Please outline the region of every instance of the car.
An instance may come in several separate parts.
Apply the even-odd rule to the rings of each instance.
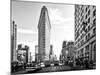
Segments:
[[[60,63],[59,62],[59,66],[62,66],[64,64]]]
[[[45,66],[46,67],[50,67],[50,63],[51,65],[50,61],[46,61],[44,62]]]
[[[52,62],[50,66],[54,66],[54,62],[53,64]]]
[[[58,61],[54,61],[54,66],[59,66],[59,62]]]
[[[41,67],[45,67],[45,64],[43,63],[40,64]]]

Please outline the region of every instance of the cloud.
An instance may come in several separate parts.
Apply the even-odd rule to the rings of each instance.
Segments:
[[[29,34],[37,34],[37,32],[32,30],[26,29],[21,29],[21,28],[17,30],[18,33]]]
[[[64,14],[60,11],[62,10],[51,8],[50,8],[49,12],[50,16],[49,14],[52,25],[53,24],[61,24],[66,22],[70,22],[73,21],[73,18],[70,17],[66,18],[62,16]]]

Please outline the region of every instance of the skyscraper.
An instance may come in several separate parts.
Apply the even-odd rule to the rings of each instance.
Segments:
[[[16,61],[17,60],[16,55],[16,47],[17,35],[17,24],[16,26],[15,21],[12,21],[11,26],[11,61]]]
[[[38,26],[38,45],[39,57],[39,61],[48,61],[49,60],[50,46],[50,31],[51,27],[49,17],[47,8],[44,6],[43,6],[41,10],[39,21]]]

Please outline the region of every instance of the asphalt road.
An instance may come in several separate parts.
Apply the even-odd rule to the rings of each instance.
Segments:
[[[50,67],[45,67],[37,69],[33,68],[28,68],[24,70],[13,73],[12,74],[12,75],[21,74],[25,74],[38,73],[50,72],[54,72],[65,71],[78,70],[86,70],[86,69],[80,66],[75,67],[63,66],[52,66]]]
[[[37,72],[51,72],[64,71],[71,70],[71,67],[67,66],[55,66],[51,67],[43,68],[39,71]]]
[[[12,74],[12,75],[19,74],[25,74],[36,73],[49,72],[53,72],[64,71],[71,70],[71,67],[67,66],[53,66],[51,67],[44,67],[40,69],[36,69],[32,68],[34,69],[30,68],[32,69],[27,69],[13,73]]]

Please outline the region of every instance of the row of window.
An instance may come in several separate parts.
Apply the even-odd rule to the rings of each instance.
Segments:
[[[87,29],[85,29],[86,32],[90,31],[91,27],[90,29],[90,24]],[[96,25],[96,19],[93,20],[93,25]],[[79,31],[77,31],[76,35],[76,39],[79,35]],[[80,32],[81,35],[83,30],[83,28]],[[82,35],[81,40],[83,37]]]
[[[89,55],[89,45],[85,46],[85,56],[86,57],[88,57]],[[91,57],[92,56],[94,52],[94,57],[95,55],[94,59],[96,56],[95,57],[96,53],[96,45],[95,45],[92,47],[91,48],[93,52],[93,53],[90,54],[92,54]],[[82,49],[78,51],[78,55],[80,55],[80,57],[83,57],[84,55],[83,56],[84,52],[83,49],[84,51],[83,47]]]
[[[96,16],[96,8],[93,12],[93,17]],[[90,11],[89,9],[88,14],[86,14],[85,19],[86,19],[88,18],[86,17],[90,15]],[[89,23],[89,22],[88,21],[88,23]]]
[[[93,20],[93,25],[96,25],[96,19]],[[87,23],[90,23],[90,18],[89,16]],[[83,19],[84,18],[81,18],[81,23]],[[75,24],[78,22],[77,20]],[[87,19],[87,14],[86,17]],[[79,24],[78,23],[78,25],[79,25]],[[76,25],[75,26],[76,28]],[[75,31],[76,31],[76,30],[75,29]]]
[[[96,25],[96,19],[93,20],[93,25]]]
[[[86,5],[85,13],[86,11],[87,13],[88,8],[89,10],[90,5]]]
[[[93,16],[96,16],[96,8],[93,12]]]
[[[74,10],[76,11],[75,16],[78,17],[79,17],[80,14],[82,16],[83,11],[82,7],[81,10],[82,12],[79,12],[79,9]],[[90,11],[89,9],[88,14],[86,14],[85,18],[86,20],[88,15],[89,16],[90,15]],[[96,8],[93,12],[93,16],[96,16]],[[86,12],[88,11],[86,10],[90,7],[88,6],[85,11]]]
[[[96,28],[94,28],[93,31],[93,33],[91,37],[89,32],[87,35],[86,36],[86,41],[87,41],[93,36],[96,34]]]
[[[77,9],[76,10],[78,11],[76,12],[78,15],[75,15],[75,31],[76,33],[75,33],[75,41],[77,38],[79,34],[79,31],[77,30],[78,26],[80,25],[79,20],[81,18],[81,23],[83,21],[83,16],[82,17],[78,16],[79,15],[79,10],[78,9],[80,9],[80,7],[77,6]],[[93,11],[93,16],[96,16],[96,9]],[[93,20],[93,25],[96,25],[96,19]],[[85,17],[87,19],[87,16],[90,15],[90,10],[88,10],[88,14]],[[88,18],[87,23],[90,23],[90,19],[91,19],[90,17]],[[86,8],[86,12],[87,12],[87,10],[90,7],[90,5],[87,6]],[[86,32],[90,30],[90,26],[88,26],[88,29],[86,29]],[[81,6],[81,10],[83,10]],[[94,5],[93,7],[95,7]],[[82,30],[81,33],[82,33]],[[77,31],[77,32],[76,31]]]
[[[93,31],[93,33],[91,37],[89,32],[88,34],[87,34],[85,38],[86,41],[83,40],[85,39],[81,40],[81,41],[78,45],[78,47],[82,46],[83,44],[89,40],[92,36],[96,35],[96,28],[94,28]],[[81,37],[77,40],[75,44],[77,44],[80,40],[81,39],[83,38],[83,34],[82,37]]]
[[[45,36],[45,32],[44,33],[43,31],[42,36]]]
[[[89,45],[85,46],[85,54],[88,54],[89,49]],[[83,48],[77,52],[79,53],[77,54],[83,54],[84,52],[84,48]]]
[[[84,57],[84,54],[81,54],[77,57],[81,58]],[[89,57],[89,52],[87,52],[86,54],[85,52],[85,57]]]

